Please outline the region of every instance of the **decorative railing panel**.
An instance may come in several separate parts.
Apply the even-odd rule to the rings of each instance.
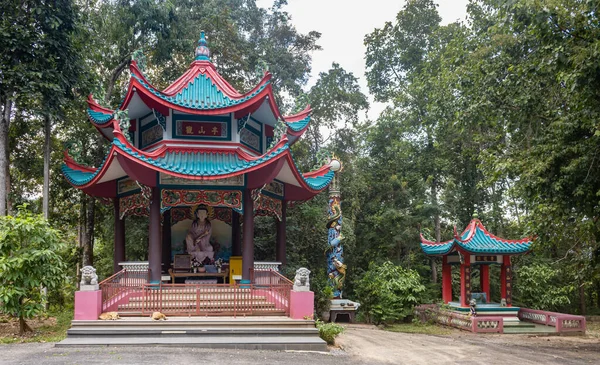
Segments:
[[[585,332],[586,328],[586,322],[585,317],[581,316],[560,313],[543,311],[524,308],[520,308],[518,315],[521,320],[523,320],[548,326],[555,327],[557,332],[561,333],[568,332]]]
[[[457,328],[463,330],[479,333],[491,332],[492,333],[503,333],[503,321],[502,317],[484,316],[468,316],[440,309],[437,305],[432,304],[430,305],[422,305],[415,307],[415,314],[423,321],[433,321],[440,324]]]
[[[264,285],[246,284],[231,286],[227,284],[145,284],[142,289],[141,302],[141,315],[149,315],[157,311],[169,315],[199,316],[220,315],[228,315],[228,316],[269,314],[275,311],[289,315],[289,302],[291,287],[286,284],[272,284]]]

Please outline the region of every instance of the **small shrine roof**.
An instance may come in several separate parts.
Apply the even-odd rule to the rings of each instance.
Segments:
[[[460,236],[455,232],[453,239],[445,242],[435,242],[425,239],[421,233],[421,247],[426,255],[446,255],[456,249],[473,254],[507,254],[511,255],[524,253],[528,251],[534,239],[529,237],[518,240],[509,240],[498,237],[488,232],[479,219],[473,219],[469,224],[465,230]]]

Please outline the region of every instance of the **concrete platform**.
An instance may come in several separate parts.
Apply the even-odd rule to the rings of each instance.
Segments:
[[[327,345],[320,337],[313,320],[294,320],[288,317],[278,316],[250,317],[170,317],[165,321],[154,321],[147,317],[132,317],[111,321],[72,321],[72,326],[67,332],[67,338],[55,345],[59,347],[106,346],[167,346],[242,349],[295,350],[318,351],[327,351]]]

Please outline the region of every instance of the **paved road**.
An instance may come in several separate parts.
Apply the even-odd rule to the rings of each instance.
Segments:
[[[366,363],[358,359],[352,359],[341,351],[335,351],[331,354],[296,352],[263,351],[241,350],[220,350],[166,347],[150,347],[146,348],[132,347],[113,347],[63,348],[54,348],[54,344],[35,344],[0,345],[0,364],[33,364],[38,365],[79,364],[83,365],[100,364],[115,364],[142,365],[156,364],[167,365],[171,364],[184,365],[209,364],[228,365],[249,364],[256,365],[263,364],[300,365],[341,365],[357,365]],[[368,362],[369,364],[382,365],[382,363],[374,362]]]
[[[477,335],[457,331],[447,336],[437,336],[386,332],[371,326],[350,325],[338,341],[345,351],[334,350],[329,354],[320,353],[205,349],[166,347],[114,347],[56,348],[51,343],[0,345],[0,364],[80,364],[84,365],[101,364],[175,364],[179,365],[200,364],[236,365],[241,364],[321,365],[396,364],[424,365],[449,364],[475,364],[496,365],[517,364],[521,365],[536,364],[600,364],[600,340],[596,338],[566,337],[531,337],[520,335]]]

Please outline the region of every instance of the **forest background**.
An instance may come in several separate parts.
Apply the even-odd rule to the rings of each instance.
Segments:
[[[360,90],[355,76],[334,63],[310,89],[306,85],[311,69],[311,55],[319,50],[319,32],[299,33],[284,8],[286,0],[276,0],[270,9],[258,8],[253,0],[1,0],[0,48],[0,215],[14,215],[21,204],[46,217],[65,242],[61,253],[67,263],[63,270],[68,283],[50,291],[50,301],[60,303],[71,300],[79,266],[92,263],[104,279],[112,270],[113,208],[72,189],[60,171],[65,147],[82,162],[98,166],[108,146],[87,119],[85,100],[90,92],[103,103],[115,108],[124,92],[132,57],[144,65],[150,81],[164,88],[188,67],[201,29],[206,32],[213,60],[221,74],[239,90],[249,90],[266,69],[273,73],[274,87],[283,110],[290,113],[310,103],[313,109],[311,126],[303,139],[292,148],[302,171],[311,169],[326,149],[345,163],[341,178],[345,262],[348,266],[344,297],[364,301],[366,310],[377,305],[370,295],[378,277],[391,284],[392,296],[416,295],[414,302],[440,301],[440,260],[426,257],[419,247],[419,233],[438,241],[452,238],[454,225],[461,231],[476,213],[492,233],[508,238],[537,235],[531,254],[514,258],[514,303],[528,307],[586,314],[600,312],[600,87],[600,19],[596,0],[471,0],[465,21],[444,25],[432,0],[409,0],[393,20],[365,35],[368,92],[387,107],[376,120],[367,120],[368,98]],[[325,286],[326,212],[326,194],[288,210],[288,275],[303,265],[314,273],[313,287],[319,296]],[[126,259],[147,259],[148,219],[132,217],[126,221]],[[275,256],[275,221],[257,217],[255,260],[272,260]],[[491,271],[492,299],[499,301],[499,269]],[[478,291],[478,269],[473,270],[474,291]],[[381,304],[390,298],[376,297]]]

